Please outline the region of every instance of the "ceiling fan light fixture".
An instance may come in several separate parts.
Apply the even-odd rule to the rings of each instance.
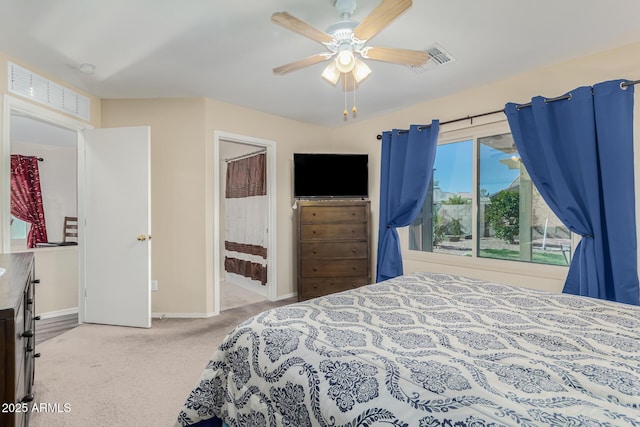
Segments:
[[[354,78],[357,84],[359,83],[370,75],[372,71],[368,65],[363,61],[355,57],[354,66],[352,72]]]
[[[356,59],[352,51],[348,49],[344,49],[339,52],[336,57],[335,62],[337,69],[342,73],[348,73],[352,71],[355,65],[355,61]]]
[[[338,69],[335,61],[331,61],[325,68],[322,73],[321,76],[326,80],[335,86],[339,79],[341,74]]]

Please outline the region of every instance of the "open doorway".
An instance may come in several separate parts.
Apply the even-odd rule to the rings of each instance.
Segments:
[[[76,153],[77,245],[34,248],[36,273],[40,282],[36,289],[36,314],[46,313],[52,316],[58,316],[71,310],[78,315],[78,322],[102,323],[126,326],[151,327],[150,234],[150,194],[149,190],[150,142],[150,128],[145,126],[95,130],[92,126],[22,100],[5,95],[3,114],[2,199],[2,237],[3,253],[12,253],[10,224],[11,202],[10,172],[11,168],[11,129],[12,115],[29,117],[67,130],[76,135],[77,149]],[[60,283],[75,289],[74,298],[61,304]],[[127,222],[116,227],[110,220],[119,220],[119,206],[128,206]],[[74,278],[58,279],[57,275],[64,271]],[[112,250],[105,245],[107,241],[118,245],[117,250]],[[110,264],[104,264],[105,253],[109,253]],[[68,262],[61,262],[58,258],[64,256],[69,257]],[[46,289],[51,290],[49,299],[43,293]],[[62,269],[63,264],[76,265]],[[92,232],[86,233],[88,222]],[[109,268],[118,264],[118,269]]]
[[[217,183],[214,187],[215,196],[214,221],[214,276],[215,313],[228,309],[267,300],[275,300],[275,259],[276,255],[275,232],[275,187],[274,183],[275,147],[274,142],[248,137],[216,132],[214,138],[214,153]]]
[[[21,113],[12,112],[10,124],[10,151],[13,164],[25,159],[37,159],[35,171],[38,175],[44,217],[43,228],[46,240],[42,239],[35,243],[38,247],[42,244],[52,244],[65,241],[65,217],[77,217],[77,132],[52,124]],[[19,218],[12,212],[10,220],[11,242],[11,252],[28,249],[27,238],[32,224]]]
[[[36,274],[41,281],[36,288],[37,299],[36,313],[44,319],[54,318],[58,319],[65,318],[79,320],[80,254],[77,246],[48,245],[29,247],[25,238],[31,227],[11,214],[11,155],[36,158],[39,173],[48,243],[63,241],[64,216],[78,216],[79,197],[78,190],[78,150],[82,143],[81,132],[92,126],[22,100],[4,95],[3,121],[4,125],[2,167],[2,252],[7,253],[33,250],[35,255]]]

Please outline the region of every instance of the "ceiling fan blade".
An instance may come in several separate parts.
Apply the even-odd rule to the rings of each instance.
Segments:
[[[412,0],[383,0],[353,31],[355,37],[361,40],[369,40],[378,33],[400,15],[412,6]]]
[[[429,58],[427,51],[377,47],[368,47],[363,50],[362,55],[365,58],[381,61],[395,63],[410,65],[423,65]]]
[[[273,69],[273,73],[278,75],[282,75],[294,71],[322,62],[330,58],[332,55],[328,53],[320,53],[294,62],[283,65]]]
[[[330,43],[333,38],[325,32],[315,28],[295,17],[286,12],[277,12],[272,15],[271,21],[285,28],[311,39],[321,43]]]

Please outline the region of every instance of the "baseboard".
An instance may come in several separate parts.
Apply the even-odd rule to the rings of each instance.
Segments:
[[[211,312],[209,313],[152,313],[152,318],[162,319],[165,318],[183,318],[187,319],[194,318],[206,318],[213,317],[215,313]]]
[[[297,292],[293,292],[293,293],[286,294],[276,297],[274,301],[278,301],[295,297],[297,296]]]
[[[74,307],[76,308],[72,308],[55,311],[44,313],[39,314],[40,318],[43,319],[47,319],[64,316],[73,315],[77,315],[79,310],[78,311],[78,307]]]

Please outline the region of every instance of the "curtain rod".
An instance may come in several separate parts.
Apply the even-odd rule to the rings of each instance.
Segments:
[[[40,157],[36,157],[37,160],[41,162],[45,161],[44,160],[44,158]],[[27,157],[29,156],[24,156]]]
[[[464,117],[450,120],[439,123],[442,125],[468,120],[472,122],[474,118],[482,117],[499,113],[504,113],[505,109],[501,109],[488,112]],[[571,99],[571,94],[566,95],[554,98],[549,98],[545,99],[545,102],[551,102],[568,99]],[[635,81],[622,82],[620,86],[623,88],[625,87],[634,85],[640,83],[640,80],[633,80]],[[521,104],[516,107],[519,109],[529,107],[533,104],[527,103],[525,104]],[[421,130],[429,127],[431,125],[417,127]],[[381,141],[382,135],[378,134],[376,138]],[[403,130],[398,133],[403,133],[408,132],[408,130]]]
[[[245,154],[230,158],[226,159],[225,158],[225,162],[229,162],[246,158],[265,152],[266,152],[266,148],[264,148],[259,150]]]

